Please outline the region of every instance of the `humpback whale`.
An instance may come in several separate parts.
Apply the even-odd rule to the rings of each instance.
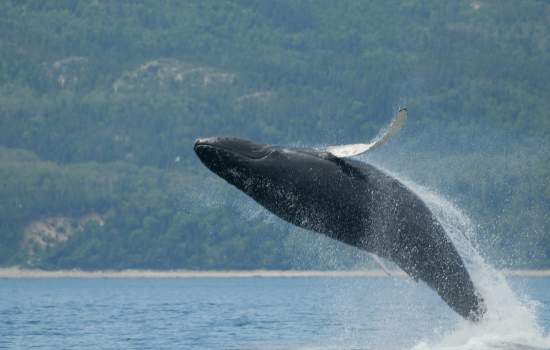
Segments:
[[[462,259],[441,225],[425,204],[417,195],[396,179],[370,164],[347,158],[378,146],[389,138],[387,134],[396,132],[406,116],[406,109],[401,109],[384,136],[370,143],[328,147],[324,150],[272,146],[232,137],[215,137],[199,139],[195,142],[194,151],[205,166],[220,177],[246,194],[275,215],[292,224],[324,235],[392,261],[416,281],[422,280],[430,287],[456,312],[466,319],[477,321],[482,317],[485,309],[483,300],[475,288]]]

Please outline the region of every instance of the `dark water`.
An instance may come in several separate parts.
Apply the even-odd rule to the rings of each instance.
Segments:
[[[537,301],[538,305],[533,306],[540,329],[530,331],[536,345],[510,341],[507,334],[502,334],[502,341],[490,342],[500,335],[490,330],[492,339],[476,347],[474,342],[484,338],[474,331],[464,330],[464,321],[458,317],[428,288],[406,279],[382,278],[220,278],[216,279],[30,279],[0,280],[0,348],[17,349],[85,349],[363,349],[500,348],[544,348],[550,326],[550,278],[512,279],[511,284],[519,298]],[[458,338],[456,347],[445,345],[443,339]]]

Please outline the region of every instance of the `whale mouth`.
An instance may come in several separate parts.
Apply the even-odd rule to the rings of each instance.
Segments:
[[[242,139],[226,137],[211,137],[213,138],[198,139],[195,141],[194,150],[200,158],[209,153],[219,153],[223,152],[231,154],[234,156],[238,156],[250,159],[260,159],[266,157],[271,151],[271,147],[267,145],[255,143],[251,141]]]

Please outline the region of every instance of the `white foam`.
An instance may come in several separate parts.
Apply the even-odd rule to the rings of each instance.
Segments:
[[[407,186],[420,196],[436,216],[443,226],[465,261],[474,283],[483,297],[487,308],[487,312],[482,322],[474,323],[462,320],[452,329],[443,334],[442,338],[431,342],[425,341],[414,346],[413,350],[429,350],[433,349],[460,350],[474,349],[478,350],[489,349],[550,349],[550,336],[544,332],[537,322],[537,303],[515,293],[510,286],[503,273],[490,266],[480,254],[475,243],[476,228],[466,214],[449,201],[436,192],[415,184],[411,181],[406,179],[399,179]]]

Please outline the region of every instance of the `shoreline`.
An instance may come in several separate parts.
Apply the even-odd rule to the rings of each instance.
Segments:
[[[377,269],[361,270],[234,270],[230,271],[216,270],[207,270],[203,271],[193,270],[113,270],[90,271],[76,270],[56,270],[52,271],[28,269],[14,268],[0,268],[0,279],[51,278],[131,278],[380,278],[408,278],[404,272],[398,270],[389,272],[389,274],[382,270]],[[550,270],[501,270],[506,277],[522,277],[541,278],[550,277]]]

